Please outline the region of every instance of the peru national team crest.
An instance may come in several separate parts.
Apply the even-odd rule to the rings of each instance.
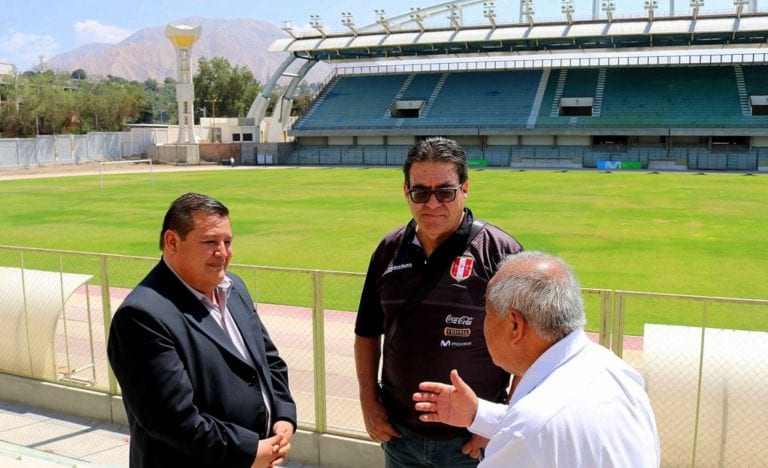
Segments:
[[[457,257],[453,260],[450,272],[451,277],[453,277],[456,281],[460,282],[466,279],[471,276],[474,259],[472,257],[464,256],[460,256],[462,257]]]

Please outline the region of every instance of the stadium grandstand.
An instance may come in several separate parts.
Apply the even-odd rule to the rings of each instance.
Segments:
[[[280,152],[279,164],[340,165],[399,165],[407,148],[419,137],[447,134],[463,144],[474,165],[526,168],[631,168],[657,170],[715,170],[768,171],[768,11],[760,11],[755,0],[734,0],[732,12],[703,13],[701,0],[690,0],[690,10],[662,15],[655,0],[644,1],[645,16],[614,17],[615,1],[594,2],[592,18],[576,18],[572,0],[561,0],[562,20],[536,20],[534,0],[521,0],[518,20],[502,23],[494,2],[469,0],[448,2],[387,18],[382,11],[376,24],[357,28],[349,12],[342,18],[347,31],[330,33],[314,15],[311,32],[297,33],[288,22],[283,29],[291,36],[274,42],[269,50],[290,53],[253,103],[248,116],[272,128],[260,140],[294,141]],[[337,65],[306,113],[295,121],[288,116],[293,93],[310,68],[321,60]],[[290,80],[271,116],[264,116],[270,95],[284,78]],[[481,5],[484,23],[474,24],[462,21],[468,11]]]

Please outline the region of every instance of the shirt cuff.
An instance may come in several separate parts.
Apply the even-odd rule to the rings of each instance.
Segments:
[[[506,412],[508,406],[500,403],[493,403],[482,399],[478,399],[478,407],[475,418],[468,428],[471,432],[489,439],[495,432],[495,428]]]

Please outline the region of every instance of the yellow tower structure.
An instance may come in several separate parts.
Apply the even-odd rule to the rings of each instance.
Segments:
[[[165,31],[167,37],[176,49],[177,63],[177,75],[176,94],[178,109],[179,130],[177,144],[191,143],[196,143],[194,128],[194,84],[192,80],[191,65],[191,50],[201,33],[201,26],[176,25],[168,24]]]

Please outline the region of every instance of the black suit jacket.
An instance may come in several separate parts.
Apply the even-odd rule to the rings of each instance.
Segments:
[[[296,408],[289,391],[287,368],[258,316],[253,302],[242,280],[234,274],[226,273],[233,283],[228,302],[228,308],[242,335],[255,367],[248,364],[203,305],[161,260],[158,264],[127,297],[118,309],[112,321],[108,344],[108,357],[121,388],[131,432],[130,467],[211,466],[250,466],[254,459],[259,440],[270,435],[266,426],[266,415],[260,385],[272,400],[272,421],[287,420],[296,426]]]

